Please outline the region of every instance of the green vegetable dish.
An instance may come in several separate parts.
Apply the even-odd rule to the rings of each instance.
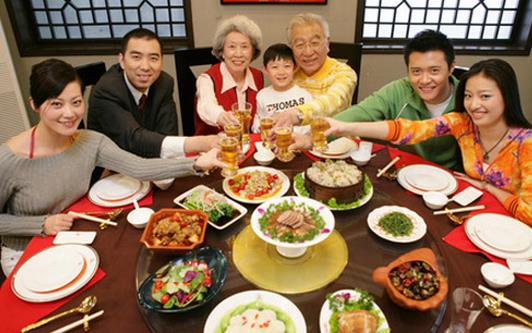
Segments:
[[[372,188],[372,184],[368,176],[364,175],[363,195],[357,200],[350,203],[338,203],[335,198],[331,198],[326,202],[324,202],[328,207],[333,209],[344,210],[353,209],[361,206],[362,201],[369,195]],[[294,178],[294,186],[300,196],[310,198],[310,195],[308,191],[305,186],[304,173],[298,173]]]
[[[408,216],[403,213],[399,212],[393,212],[383,216],[379,220],[378,225],[383,231],[396,237],[403,236],[407,236],[411,235],[414,227],[412,220]]]
[[[375,304],[372,296],[366,291],[358,288],[354,291],[347,290],[327,295],[328,306],[332,313],[329,319],[330,333],[361,332],[384,333],[389,333],[390,330],[382,313]]]
[[[258,301],[251,303],[240,305],[223,316],[219,326],[214,333],[252,332],[290,333],[296,333],[294,324],[290,316],[280,309],[274,306]]]
[[[187,208],[200,210],[206,213],[208,216],[209,221],[218,225],[223,225],[238,215],[238,211],[228,203],[226,201],[224,197],[214,191],[197,189],[199,190],[194,191],[183,201],[183,205]]]
[[[156,277],[153,282],[152,295],[153,299],[162,304],[164,309],[170,309],[174,307],[183,308],[194,302],[198,302],[202,300],[207,292],[211,285],[211,271],[206,262],[201,260],[193,260],[195,261],[182,262],[176,265],[170,267],[164,275]]]
[[[259,219],[260,230],[266,235],[274,239],[289,243],[297,243],[311,240],[315,238],[325,226],[325,222],[317,210],[303,203],[297,203],[291,200],[287,200],[279,203],[270,205]]]

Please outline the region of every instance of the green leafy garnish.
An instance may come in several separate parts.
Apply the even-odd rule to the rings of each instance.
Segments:
[[[399,212],[393,212],[386,215],[379,219],[378,225],[382,228],[383,231],[396,237],[401,236],[409,236],[412,232],[414,227],[412,222],[410,218],[403,213]]]
[[[209,221],[215,223],[219,220],[224,217],[230,218],[233,214],[234,208],[225,201],[224,198],[219,195],[213,191],[200,190],[193,191],[184,201],[183,205],[190,209],[196,209],[205,212],[208,216]]]

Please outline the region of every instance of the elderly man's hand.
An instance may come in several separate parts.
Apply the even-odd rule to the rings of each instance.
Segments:
[[[225,125],[230,124],[237,124],[239,123],[238,119],[234,116],[232,112],[221,112],[221,113],[217,120],[217,125],[221,127],[222,129]]]
[[[296,109],[291,109],[286,111],[274,114],[272,118],[273,118],[273,126],[276,127],[299,125],[298,110]]]

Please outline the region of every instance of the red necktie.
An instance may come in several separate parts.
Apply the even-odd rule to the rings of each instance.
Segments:
[[[142,94],[141,98],[139,100],[137,111],[141,113],[145,110],[144,109],[146,102],[147,96],[144,94]]]

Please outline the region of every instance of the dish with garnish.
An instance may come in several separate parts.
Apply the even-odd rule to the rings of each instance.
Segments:
[[[383,206],[374,210],[368,215],[367,222],[370,230],[380,237],[387,240],[398,243],[407,243],[414,242],[420,239],[426,234],[427,227],[422,217],[415,212],[407,208],[399,206]]]
[[[247,167],[239,170],[235,176],[231,177],[225,178],[223,182],[223,189],[226,194],[233,199],[241,202],[254,204],[261,203],[269,199],[280,197],[288,191],[290,184],[289,178],[282,172],[273,168],[263,167]]]
[[[383,312],[374,301],[372,296],[367,291],[360,289],[351,290],[347,289],[340,290],[328,295],[320,311],[320,333],[345,333],[356,332],[379,333],[390,333],[390,328]]]
[[[208,187],[204,185],[199,185],[185,192],[174,199],[174,203],[187,209],[196,209],[205,212],[208,216],[208,223],[213,227],[220,230],[224,229],[236,222],[247,213],[247,209],[243,206]]]
[[[217,305],[209,315],[205,324],[203,332],[208,333],[254,332],[259,333],[263,332],[276,333],[294,333],[307,332],[305,320],[301,312],[293,302],[283,296],[272,292],[259,290],[251,290],[235,294],[226,299]]]
[[[221,250],[207,247],[192,251],[188,254],[171,261],[143,281],[139,289],[138,296],[139,304],[149,310],[164,313],[176,313],[188,311],[203,305],[213,299],[222,288],[225,282],[227,274],[227,261]]]
[[[189,250],[193,249],[203,242],[208,221],[208,217],[204,212],[197,210],[173,209],[161,209],[152,215],[144,231],[140,241],[145,244],[148,249],[164,251]]]
[[[334,228],[334,217],[331,211],[321,203],[315,200],[299,197],[283,197],[270,200],[262,204],[255,209],[251,217],[251,225],[253,230],[258,237],[270,244],[277,246],[278,251],[282,254],[289,257],[302,255],[307,247],[317,244],[325,239],[330,235]],[[297,250],[294,252],[289,250]]]
[[[370,201],[373,194],[373,187],[368,176],[359,170],[357,166],[343,161],[337,161],[327,160],[315,162],[303,173],[297,174],[294,178],[294,190],[298,196],[307,197],[323,202],[330,208],[334,210],[344,210],[353,209],[361,206]]]

